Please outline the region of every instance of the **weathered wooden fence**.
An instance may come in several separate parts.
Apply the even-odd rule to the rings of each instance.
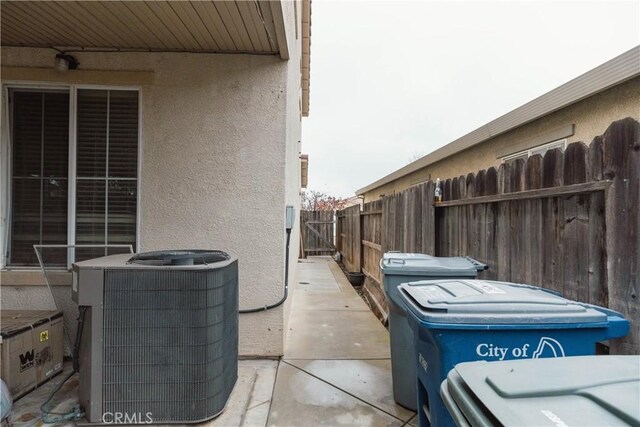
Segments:
[[[334,211],[315,211],[301,210],[300,215],[301,238],[300,251],[301,258],[306,258],[307,255],[333,255],[336,250],[334,235],[334,226],[335,222],[334,217]]]
[[[482,274],[481,278],[538,284],[561,292],[569,298],[609,307],[624,314],[633,324],[629,336],[612,343],[611,353],[640,354],[640,303],[638,295],[640,281],[640,124],[631,118],[614,123],[588,146],[582,143],[570,144],[564,153],[558,150],[548,151],[544,157],[536,156],[464,176],[445,180],[443,184],[443,202],[434,205],[434,182],[426,182],[381,200],[365,204],[362,212],[354,210],[338,212],[338,228],[348,227],[338,245],[345,262],[361,269],[366,276],[365,293],[381,320],[386,321],[387,306],[382,289],[379,262],[382,253],[391,250],[428,253],[440,256],[468,255],[488,264],[491,268]]]

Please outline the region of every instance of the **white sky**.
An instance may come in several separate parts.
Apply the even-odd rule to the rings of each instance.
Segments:
[[[310,117],[303,119],[302,152],[309,154],[309,188],[336,196],[351,196],[359,189],[405,165],[418,153],[425,155],[509,111],[626,51],[640,43],[640,1],[576,2],[517,2],[351,1],[312,0]]]

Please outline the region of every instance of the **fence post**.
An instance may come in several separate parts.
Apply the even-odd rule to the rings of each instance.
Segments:
[[[431,180],[422,185],[422,236],[421,240],[422,252],[436,256],[436,226],[436,211],[434,205],[434,197],[435,185]]]
[[[362,266],[362,226],[361,218],[362,218],[359,205],[351,208],[354,212],[353,224],[355,229],[354,232],[355,244],[353,249],[354,251],[354,271],[361,272]]]
[[[341,234],[341,223],[342,219],[341,217],[343,214],[341,210],[336,210],[335,213],[335,229],[336,249],[340,254],[343,250],[343,240]]]
[[[359,249],[360,268],[359,271],[361,270],[364,265],[364,246],[363,241],[365,233],[364,232],[364,216],[360,213],[362,213],[362,209],[358,211],[359,220],[358,220],[360,232],[360,240],[358,241]]]

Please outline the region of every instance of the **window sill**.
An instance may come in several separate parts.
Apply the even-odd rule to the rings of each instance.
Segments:
[[[4,269],[0,271],[0,286],[45,286],[46,283],[41,270],[10,270]],[[49,281],[52,286],[70,286],[72,281],[72,273],[67,271],[49,271],[48,274]]]

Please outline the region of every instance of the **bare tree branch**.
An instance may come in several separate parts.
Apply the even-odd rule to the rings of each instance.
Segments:
[[[348,199],[335,197],[315,190],[306,191],[302,203],[302,209],[314,211],[332,211],[344,209],[348,203]]]

